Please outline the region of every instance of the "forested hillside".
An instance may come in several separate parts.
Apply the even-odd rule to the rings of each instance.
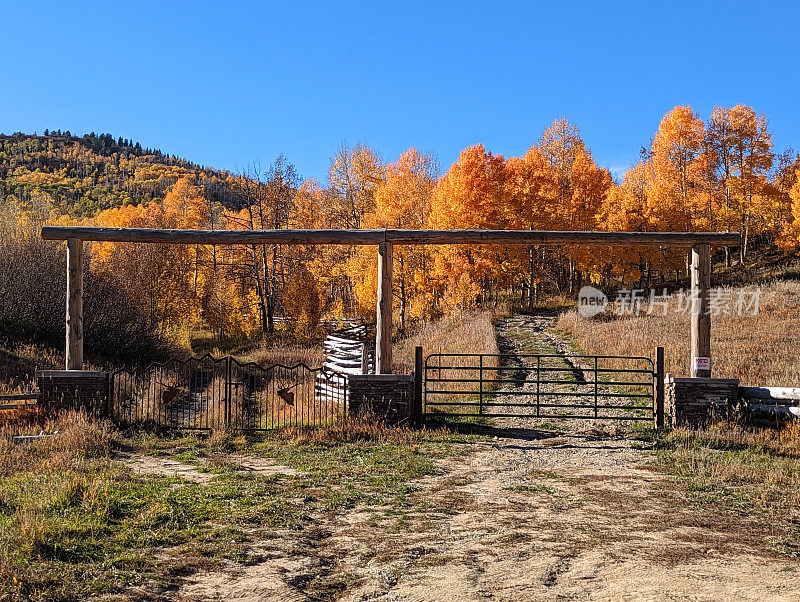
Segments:
[[[11,196],[22,201],[38,194],[45,195],[59,211],[69,215],[90,217],[99,211],[127,204],[147,203],[161,199],[180,176],[190,176],[204,183],[212,194],[218,190],[218,183],[225,180],[227,173],[201,167],[174,156],[165,155],[159,150],[143,148],[140,143],[106,134],[89,134],[79,137],[66,132],[44,130],[45,134],[40,136],[23,134],[0,135],[0,198]],[[220,201],[226,198],[222,192]]]
[[[465,149],[443,175],[435,157],[412,148],[388,164],[368,145],[343,146],[335,152],[326,181],[304,180],[285,156],[238,174],[209,169],[110,135],[76,137],[61,132],[0,137],[0,232],[2,236],[0,322],[6,330],[59,340],[63,329],[63,248],[39,240],[38,229],[44,223],[80,223],[109,226],[229,229],[292,228],[493,228],[570,230],[741,231],[745,242],[732,256],[717,258],[727,263],[746,263],[753,246],[776,246],[793,253],[800,243],[800,158],[792,151],[774,149],[766,118],[749,107],[716,108],[705,122],[688,106],[676,107],[663,118],[649,146],[618,183],[605,168],[598,166],[576,126],[563,118],[553,122],[523,156],[505,158],[477,145]],[[87,298],[87,344],[116,350],[133,349],[143,333],[155,340],[188,340],[193,332],[208,332],[216,341],[249,339],[274,330],[276,316],[287,316],[300,336],[313,332],[321,316],[367,315],[374,310],[376,262],[371,248],[250,246],[228,247],[94,244],[89,250]],[[491,246],[455,247],[395,249],[395,306],[401,328],[410,320],[435,317],[506,296],[528,304],[542,291],[568,291],[588,281],[609,287],[636,282],[644,288],[682,279],[687,265],[684,252],[652,249],[547,249]],[[109,331],[134,333],[112,343]]]

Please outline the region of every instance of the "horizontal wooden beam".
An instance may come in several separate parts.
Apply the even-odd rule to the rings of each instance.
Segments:
[[[503,244],[548,245],[571,244],[610,246],[640,246],[691,247],[696,244],[706,244],[718,246],[735,246],[740,244],[739,233],[683,232],[625,232],[569,231],[491,230],[408,230],[386,229],[364,230],[291,230],[190,230],[56,226],[43,226],[42,238],[49,240],[66,240],[70,238],[88,241],[222,245],[245,244],[323,244],[372,245],[387,242],[404,245],[455,244]]]
[[[62,240],[73,238],[91,241],[151,243],[232,245],[237,244],[339,244],[361,245],[378,244],[385,241],[385,230],[379,230],[196,230],[174,229],[118,228],[43,226],[42,237],[49,240]]]
[[[11,401],[17,401],[34,400],[34,401],[38,399],[38,393],[24,393],[20,394],[8,394],[0,395],[0,402]]]
[[[386,230],[386,240],[395,244],[529,244],[547,245],[570,244],[584,244],[606,246],[634,246],[638,245],[690,247],[695,244],[702,243],[723,246],[737,246],[741,241],[738,233],[628,232],[581,231],[485,230]]]

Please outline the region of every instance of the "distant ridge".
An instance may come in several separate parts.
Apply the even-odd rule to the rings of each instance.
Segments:
[[[45,130],[44,134],[29,134],[18,132],[11,134],[0,134],[0,203],[10,196],[21,201],[48,201],[61,212],[78,217],[89,217],[102,210],[127,204],[147,203],[162,199],[179,177],[191,177],[204,187],[210,199],[229,206],[237,204],[228,184],[231,172],[199,165],[180,157],[163,153],[160,149],[147,148],[131,139],[93,132],[79,136],[57,130]]]

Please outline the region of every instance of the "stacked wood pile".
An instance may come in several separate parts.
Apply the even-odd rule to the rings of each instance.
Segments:
[[[671,418],[672,426],[700,427],[716,420],[741,419],[760,421],[774,421],[800,418],[800,387],[739,387],[737,379],[679,378],[667,375],[665,382],[665,394],[666,408]]]
[[[326,359],[323,365],[323,372],[317,375],[315,393],[318,399],[325,400],[345,401],[349,375],[374,374],[375,368],[374,350],[368,341],[367,330],[363,324],[350,323],[331,332],[323,343],[326,354]]]
[[[754,418],[768,418],[787,419],[800,418],[800,388],[792,387],[739,387],[738,396],[742,403],[743,409]]]
[[[668,374],[665,380],[665,404],[671,419],[672,426],[680,426],[699,427],[719,419],[731,419],[737,404],[738,379],[686,378],[677,378]]]

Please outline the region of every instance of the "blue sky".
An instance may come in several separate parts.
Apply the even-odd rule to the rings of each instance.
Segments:
[[[554,118],[564,115],[579,126],[598,163],[618,172],[636,161],[640,146],[647,145],[664,113],[677,104],[691,104],[705,118],[714,106],[745,103],[768,115],[777,150],[800,145],[800,32],[800,2],[491,2],[316,3],[294,2],[141,2],[1,2],[0,132],[69,129],[72,133],[109,132],[209,166],[237,170],[256,160],[267,162],[283,152],[304,177],[325,178],[331,156],[343,141],[369,143],[389,162],[410,146],[435,152],[445,170],[464,147],[481,142],[494,152],[508,156],[522,154]]]

